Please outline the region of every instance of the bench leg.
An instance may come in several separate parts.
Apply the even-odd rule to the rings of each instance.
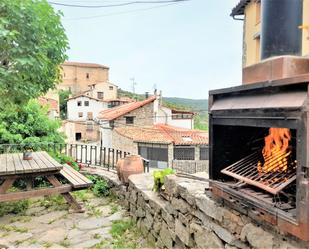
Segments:
[[[72,195],[68,192],[69,193],[62,193],[63,198],[64,197],[68,204],[72,206],[76,212],[85,212],[85,211],[82,206],[78,203]],[[54,175],[49,175],[51,176],[47,176],[48,181],[55,187],[58,187],[62,185]]]
[[[1,184],[0,189],[0,194],[5,194],[8,189],[12,186],[16,179],[17,178],[12,177],[10,178],[5,179],[3,183]]]

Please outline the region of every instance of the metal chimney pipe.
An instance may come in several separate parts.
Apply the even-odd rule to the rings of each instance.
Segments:
[[[266,59],[273,56],[288,55],[301,55],[302,39],[302,32],[299,28],[300,25],[302,25],[303,1],[301,0],[262,0],[261,5],[262,16],[261,27],[261,60]]]

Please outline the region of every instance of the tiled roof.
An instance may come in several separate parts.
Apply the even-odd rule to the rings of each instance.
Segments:
[[[101,111],[98,116],[97,118],[101,120],[107,120],[109,121],[114,120],[128,113],[146,105],[152,102],[156,99],[156,96],[153,96],[143,101],[133,102],[129,103],[112,108],[105,110]]]
[[[74,62],[66,61],[61,65],[68,66],[76,66],[81,67],[96,68],[100,68],[109,69],[109,67],[99,64],[94,63],[90,63]]]
[[[49,105],[49,110],[54,110],[58,111],[58,101],[54,99],[43,97],[39,97],[38,100],[39,103],[44,106],[47,105]]]
[[[83,97],[91,99],[98,101],[101,101],[99,99],[88,96],[82,93],[83,94],[76,95],[71,97],[67,99],[67,101],[70,100],[75,99],[81,97]]]
[[[240,0],[238,4],[232,9],[231,16],[233,17],[239,15],[244,15],[244,12],[246,5],[250,3],[252,1],[250,0]]]
[[[208,133],[203,131],[186,129],[163,124],[157,124],[157,125],[146,127],[127,126],[115,128],[115,131],[119,134],[130,139],[134,140],[135,142],[154,143],[170,144],[179,145],[204,145],[208,144]]]

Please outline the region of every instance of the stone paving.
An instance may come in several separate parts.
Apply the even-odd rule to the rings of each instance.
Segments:
[[[47,208],[44,202],[45,199],[41,199],[31,200],[31,205],[24,215],[6,215],[0,218],[0,248],[46,248],[89,248],[99,244],[102,240],[106,241],[113,240],[110,231],[113,221],[127,219],[125,211],[112,200],[109,198],[98,198],[93,196],[92,193],[87,192],[87,196],[82,198],[87,199],[84,203],[86,213],[75,213],[71,210],[63,203],[55,203]]]

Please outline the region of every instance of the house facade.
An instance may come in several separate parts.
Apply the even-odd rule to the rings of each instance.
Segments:
[[[157,112],[156,116],[156,120],[155,123],[162,123],[177,127],[192,129],[194,128],[194,112],[184,111],[173,109],[160,105]]]
[[[150,161],[150,167],[157,168],[164,168],[171,167],[180,171],[184,171],[190,173],[200,171],[208,171],[208,134],[204,132],[195,130],[180,128],[164,124],[157,124],[152,126],[136,127],[116,127],[112,139],[114,148],[121,150],[127,151],[133,154],[138,154]]]
[[[89,86],[89,89],[84,92],[85,95],[102,100],[115,99],[118,97],[118,87],[114,84],[107,82],[101,82]]]
[[[58,89],[69,90],[74,94],[78,94],[88,90],[90,86],[96,84],[100,82],[109,82],[109,67],[102,65],[93,63],[89,63],[71,62],[67,61],[61,65],[62,71],[62,82],[58,85]]]
[[[240,0],[238,4],[233,8],[231,15],[235,20],[243,20],[244,23],[243,28],[243,67],[248,67],[261,61],[261,44],[263,33],[262,31],[263,23],[261,22],[263,13],[263,5],[270,1],[267,0]],[[295,25],[290,22],[287,24],[289,28],[289,32],[301,32],[300,42],[301,44],[300,51],[294,55],[309,56],[309,0],[281,0],[277,2],[283,8],[288,9],[293,8],[297,8],[301,11],[295,11],[299,13],[299,22]],[[271,25],[267,25],[268,28],[274,25],[275,32],[287,32],[279,30],[285,25],[282,21]],[[283,11],[278,9],[278,12]]]

